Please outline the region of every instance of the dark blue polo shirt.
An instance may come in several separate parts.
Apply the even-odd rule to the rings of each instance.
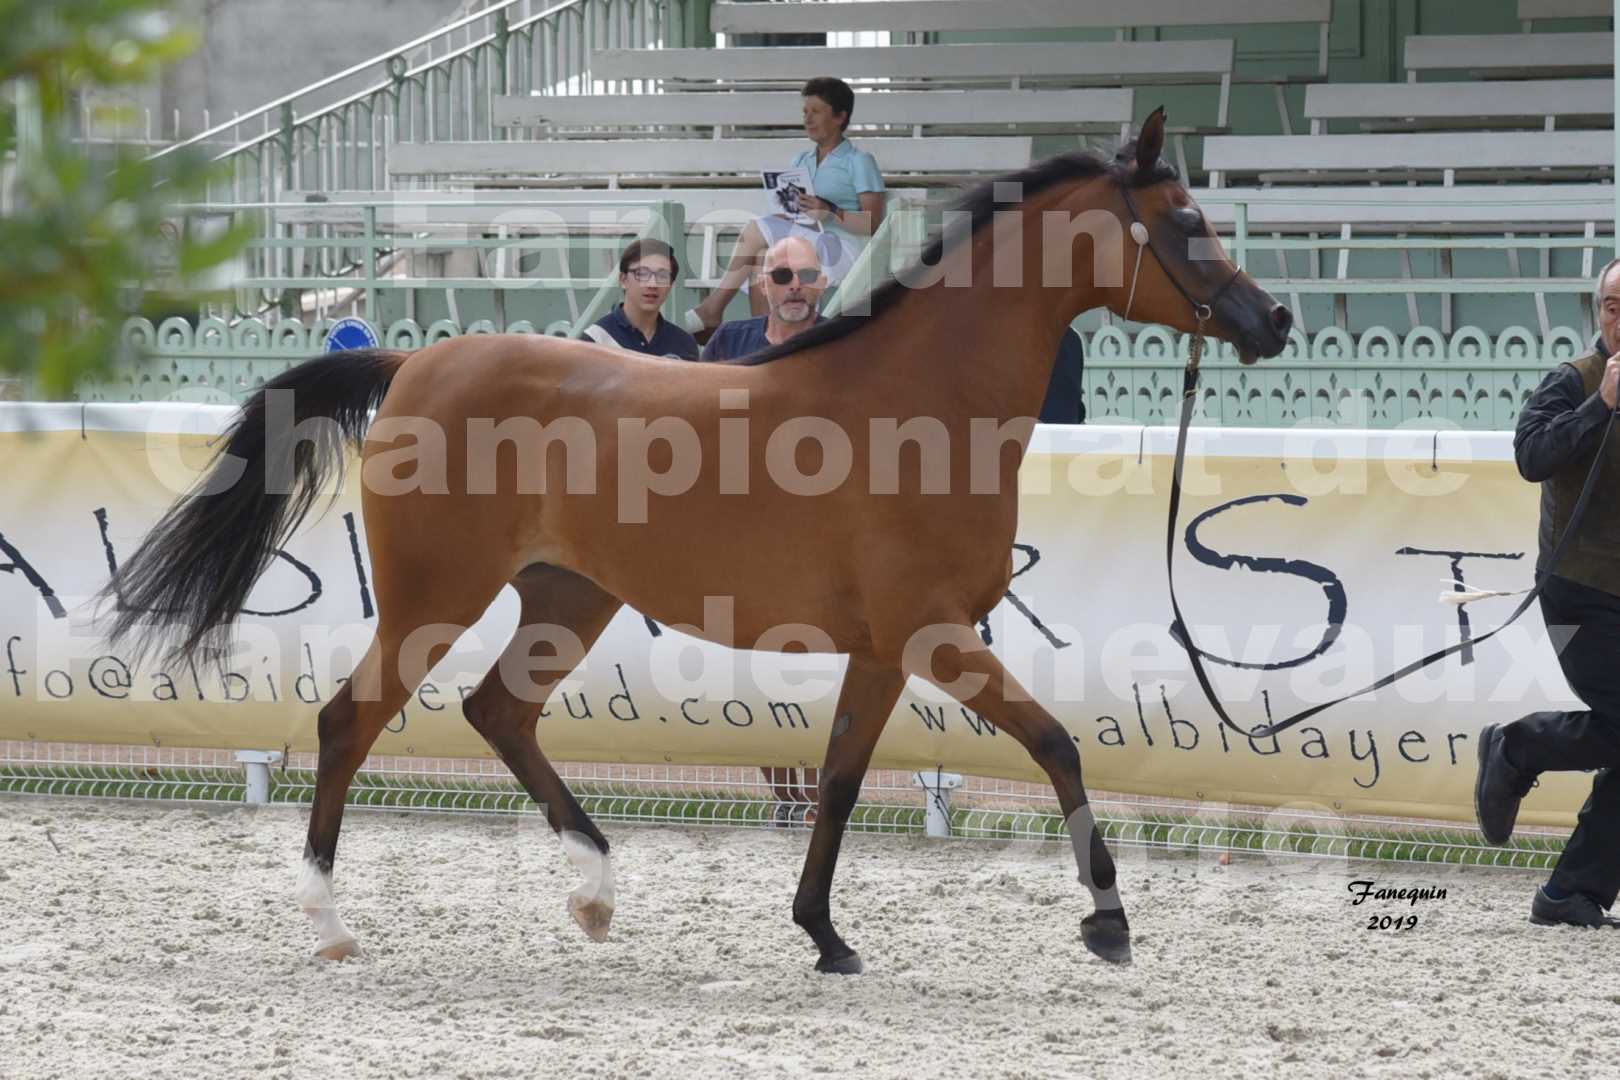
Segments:
[[[751,319],[726,322],[716,330],[703,350],[702,360],[706,362],[728,360],[762,350],[770,345],[765,333],[769,315],[762,315]],[[816,324],[824,321],[823,317],[817,313]]]
[[[696,360],[699,356],[699,349],[692,335],[659,316],[654,334],[650,341],[627,319],[621,303],[594,325],[608,334],[621,348],[650,355],[672,357],[687,360]]]
[[[1086,414],[1082,383],[1083,361],[1083,343],[1072,327],[1065,330],[1059,345],[1045,398],[1038,418],[1041,423],[1084,424]]]

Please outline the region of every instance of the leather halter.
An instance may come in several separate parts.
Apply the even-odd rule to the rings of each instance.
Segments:
[[[1195,369],[1201,349],[1202,328],[1213,316],[1214,309],[1243,272],[1241,267],[1234,267],[1233,272],[1221,286],[1205,301],[1201,302],[1195,299],[1183,284],[1153,241],[1152,232],[1142,219],[1128,185],[1121,185],[1121,192],[1133,223],[1141,225],[1146,238],[1142,245],[1152,252],[1162,271],[1175,289],[1191,306],[1198,325],[1190,363]],[[1140,256],[1137,261],[1137,269],[1132,279],[1131,297],[1134,301],[1136,277],[1140,270]],[[1129,303],[1124,317],[1129,318]]]
[[[1167,585],[1173,616],[1170,634],[1186,652],[1195,677],[1209,705],[1225,727],[1249,738],[1269,738],[1345,701],[1374,692],[1462,650],[1479,645],[1514,623],[1534,604],[1571,543],[1596,486],[1605,457],[1607,443],[1620,415],[1620,403],[1613,409],[1567,526],[1544,569],[1538,570],[1532,587],[1503,623],[1484,634],[1438,649],[1385,675],[1366,686],[1323,703],[1310,706],[1284,718],[1246,730],[1230,717],[1214,688],[1203,663],[1206,655],[1194,642],[1177,598],[1174,580],[1174,560],[1187,439],[1196,402],[1203,325],[1213,316],[1213,309],[1242,272],[1240,267],[1203,305],[1194,300],[1152,244],[1150,234],[1146,244],[1177,291],[1193,306],[1199,327],[1192,337],[1184,378],[1181,411],[1170,486],[1165,549]],[[1134,222],[1142,223],[1128,187],[1121,188]]]

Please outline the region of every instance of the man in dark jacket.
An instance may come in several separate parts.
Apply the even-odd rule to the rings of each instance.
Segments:
[[[1530,920],[1541,925],[1568,924],[1591,927],[1620,927],[1620,920],[1606,915],[1620,893],[1620,640],[1620,496],[1620,437],[1609,437],[1599,481],[1571,542],[1538,597],[1546,625],[1574,630],[1558,658],[1568,684],[1588,710],[1532,713],[1506,725],[1487,725],[1480,734],[1475,798],[1478,823],[1487,841],[1502,845],[1510,838],[1520,802],[1541,772],[1598,769],[1591,794],[1548,883],[1536,890]],[[1595,298],[1602,333],[1592,352],[1549,373],[1520,414],[1514,441],[1517,465],[1524,479],[1541,484],[1538,581],[1569,524],[1575,504],[1620,400],[1620,359],[1608,358],[1620,341],[1620,259],[1600,273]]]
[[[1048,387],[1038,420],[1043,423],[1082,424],[1086,418],[1083,382],[1083,344],[1078,334],[1071,327],[1065,329],[1060,341]]]

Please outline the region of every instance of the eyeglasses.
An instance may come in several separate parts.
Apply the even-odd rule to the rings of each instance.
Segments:
[[[811,267],[801,268],[796,271],[788,267],[776,267],[768,272],[769,279],[775,284],[781,286],[789,285],[796,275],[801,285],[808,286],[813,286],[821,280],[822,272],[819,267]]]
[[[672,272],[668,270],[654,270],[650,268],[638,266],[628,271],[629,276],[638,283],[643,285],[654,284],[661,286],[668,286],[672,284],[673,278]]]

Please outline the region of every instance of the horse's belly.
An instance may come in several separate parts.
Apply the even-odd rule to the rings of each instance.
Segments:
[[[663,540],[648,531],[632,552],[621,549],[624,526],[615,541],[578,549],[567,564],[637,610],[663,624],[730,647],[799,651],[845,651],[865,643],[865,617],[853,588],[834,571],[830,560],[782,551],[707,547]]]

